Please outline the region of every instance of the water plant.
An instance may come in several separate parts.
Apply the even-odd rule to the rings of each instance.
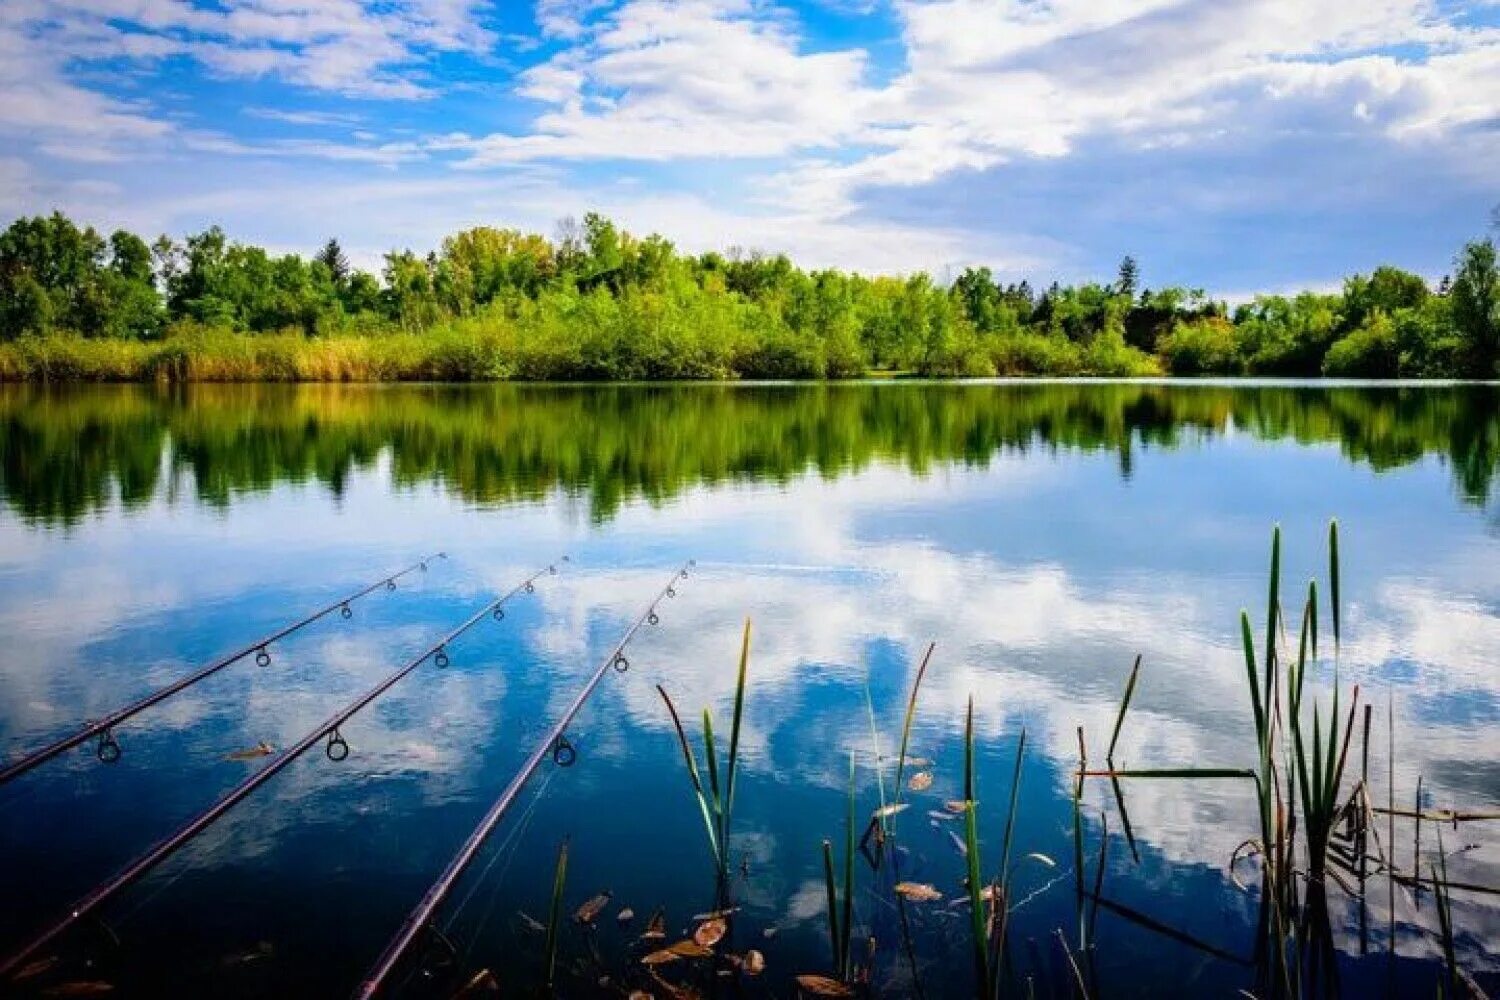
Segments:
[[[727,893],[730,864],[729,841],[739,758],[739,748],[750,647],[751,623],[748,617],[744,624],[738,666],[734,701],[725,768],[721,774],[718,749],[714,733],[711,710],[705,706],[702,715],[705,765],[702,773],[675,705],[662,685],[656,686],[669,712],[680,744],[688,777],[704,823],[705,832],[716,867],[721,895]],[[707,774],[706,787],[701,773]]]

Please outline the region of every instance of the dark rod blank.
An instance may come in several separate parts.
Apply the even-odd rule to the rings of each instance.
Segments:
[[[207,828],[250,794],[327,735],[335,734],[340,725],[431,657],[446,659],[446,646],[470,629],[488,614],[498,613],[504,603],[519,593],[533,591],[536,578],[556,571],[555,564],[536,573],[505,595],[487,604],[408,663],[345,706],[264,767],[242,781],[211,806],[148,851],[107,882],[97,887],[70,907],[67,913],[21,949],[7,957],[0,965],[0,977],[8,976],[33,955],[121,891],[138,880]]]
[[[264,654],[267,646],[307,626],[382,587],[392,587],[396,580],[426,566],[428,560],[424,559],[394,574],[382,578],[376,582],[243,647],[162,688],[155,691],[99,720],[85,723],[81,729],[25,756],[0,770],[0,786],[97,735],[108,734],[119,724],[252,654]],[[441,552],[430,558],[446,558],[446,554]]]

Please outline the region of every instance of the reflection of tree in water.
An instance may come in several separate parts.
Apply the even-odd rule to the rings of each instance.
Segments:
[[[396,484],[441,483],[467,501],[485,506],[539,500],[557,488],[588,501],[595,520],[607,520],[630,498],[663,502],[687,487],[745,480],[783,482],[811,471],[831,478],[881,462],[897,462],[919,475],[948,463],[982,467],[1002,452],[1027,453],[1035,449],[1116,452],[1122,476],[1130,477],[1139,447],[1169,449],[1232,429],[1261,439],[1337,443],[1348,458],[1383,471],[1435,454],[1452,466],[1457,491],[1469,502],[1487,501],[1500,463],[1500,394],[1494,387],[1368,388],[1185,386],[1086,383],[986,385],[960,384],[538,387],[524,386],[223,386],[70,388],[0,387],[0,488],[14,510],[31,523],[70,524],[118,499],[129,509],[188,478],[200,503],[226,507],[238,493],[264,491],[281,482],[318,482],[340,496],[351,476],[389,449]],[[162,482],[163,454],[169,455],[170,482]]]

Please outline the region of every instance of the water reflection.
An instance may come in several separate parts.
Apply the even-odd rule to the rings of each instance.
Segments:
[[[1127,479],[1142,448],[1173,448],[1205,437],[1247,434],[1258,440],[1337,444],[1347,457],[1383,471],[1436,455],[1451,464],[1458,493],[1471,503],[1487,501],[1500,461],[1500,389],[1489,385],[1427,388],[1030,383],[1004,385],[616,386],[567,389],[507,385],[455,387],[235,386],[191,385],[170,390],[135,387],[51,390],[29,386],[0,386],[0,489],[18,514],[30,521],[71,525],[117,498],[128,509],[177,491],[185,473],[199,503],[225,505],[234,495],[287,482],[317,481],[340,496],[354,470],[369,469],[383,450],[390,449],[394,484],[441,483],[472,504],[542,500],[554,488],[585,498],[595,520],[609,519],[630,498],[665,501],[689,487],[743,480],[783,482],[812,468],[826,477],[860,470],[877,461],[897,462],[916,474],[952,463],[983,468],[1001,453],[1060,449],[1114,452]]]
[[[414,677],[344,729],[355,752],[340,766],[310,754],[112,909],[107,919],[127,944],[109,968],[138,994],[344,994],[577,685],[674,564],[696,556],[700,571],[578,720],[579,766],[545,773],[443,915],[467,967],[534,973],[537,941],[516,912],[543,915],[557,843],[571,836],[570,907],[606,887],[641,917],[665,903],[674,929],[712,902],[711,866],[657,682],[684,707],[728,715],[740,619],[756,624],[735,854],[748,862],[736,948],[760,947],[772,965],[762,987],[785,994],[790,974],[827,969],[819,841],[841,833],[849,751],[867,763],[872,749],[866,690],[889,752],[919,651],[939,642],[916,722],[915,750],[936,760],[935,780],[903,827],[913,877],[956,891],[963,868],[949,837],[923,814],[958,794],[963,705],[976,698],[986,851],[997,852],[1003,794],[1021,726],[1030,746],[1017,848],[1067,859],[1075,726],[1103,745],[1134,653],[1146,662],[1119,754],[1127,765],[1253,764],[1235,615],[1263,602],[1268,525],[1285,525],[1289,580],[1320,573],[1326,518],[1339,515],[1347,542],[1344,674],[1379,705],[1371,769],[1384,791],[1384,704],[1393,699],[1403,801],[1420,775],[1434,806],[1500,807],[1495,726],[1500,696],[1500,545],[1489,528],[1498,441],[1494,389],[894,386],[580,389],[322,387],[0,392],[6,514],[0,516],[0,746],[13,753],[416,554],[447,548],[453,564],[295,642],[267,669],[229,672],[122,734],[127,756],[110,770],[81,755],[0,797],[4,941],[10,943],[247,773],[222,754],[264,740],[283,747],[495,593],[567,551],[574,564],[497,626],[456,647],[451,668]],[[1255,831],[1255,805],[1243,788],[1134,785],[1127,792],[1141,862],[1122,841],[1114,804],[1092,789],[1086,815],[1091,846],[1109,815],[1108,883],[1119,900],[1240,957],[1252,939],[1255,903],[1224,871],[1235,845]],[[1102,913],[1100,960],[1118,995],[1159,995],[1189,982],[1219,996],[1249,983],[1240,963],[1205,956]],[[928,994],[962,991],[968,960],[959,912],[940,905],[916,922]],[[1020,937],[1042,940],[1073,919],[1067,863],[1021,876]],[[861,894],[856,922],[876,936],[884,995],[910,991],[891,912]],[[1500,916],[1477,900],[1455,898],[1466,964],[1492,970]],[[1430,901],[1397,901],[1402,954],[1434,958]],[[1500,883],[1493,837],[1450,861],[1455,879]],[[638,932],[605,922],[593,945],[623,968]],[[1400,985],[1426,993],[1432,966],[1402,966]],[[860,810],[879,801],[873,772],[860,767]],[[1387,914],[1371,914],[1379,950]]]

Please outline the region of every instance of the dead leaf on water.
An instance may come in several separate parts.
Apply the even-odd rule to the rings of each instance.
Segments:
[[[816,996],[843,997],[851,997],[855,994],[846,984],[825,976],[810,974],[796,976],[796,981],[803,992]]]
[[[498,996],[500,992],[499,984],[494,975],[487,969],[482,969],[473,976],[465,985],[452,995],[451,1000],[476,1000],[481,997]]]
[[[611,892],[607,890],[587,900],[574,914],[574,920],[578,923],[592,925],[611,899]]]
[[[101,981],[74,981],[64,983],[43,991],[42,995],[47,997],[70,998],[90,997],[103,995],[114,991],[115,987],[109,983]]]
[[[928,902],[942,899],[942,893],[930,884],[910,882],[898,882],[894,887],[894,891],[905,898],[917,902]]]
[[[711,956],[712,952],[710,948],[703,946],[692,940],[685,939],[665,948],[653,952],[647,955],[641,960],[643,964],[650,966],[676,961],[685,958],[699,958]]]
[[[710,948],[722,939],[727,930],[727,922],[721,918],[714,918],[705,921],[698,926],[694,932],[693,939],[696,943],[705,948]]]
[[[253,747],[242,750],[232,752],[226,755],[224,759],[230,761],[245,761],[257,759],[275,753],[275,747],[265,741],[261,741]]]
[[[253,948],[225,956],[221,963],[227,967],[243,965],[269,958],[273,953],[273,945],[267,941],[261,941]]]
[[[908,782],[909,789],[914,792],[921,792],[926,790],[931,787],[934,779],[932,773],[928,771],[919,771],[911,776]]]
[[[740,907],[732,907],[725,909],[696,914],[692,918],[693,921],[698,922],[715,919],[725,918],[739,911]]]
[[[39,975],[47,971],[57,964],[59,960],[58,956],[53,955],[29,963],[21,968],[14,978],[19,981]]]

